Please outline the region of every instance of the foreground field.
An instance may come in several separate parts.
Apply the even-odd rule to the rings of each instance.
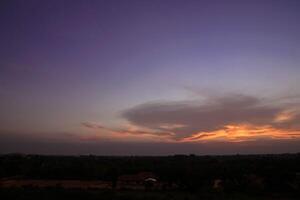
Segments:
[[[33,200],[37,199],[41,200],[66,199],[70,199],[74,200],[78,199],[91,200],[146,200],[197,200],[201,199],[214,200],[298,200],[299,196],[288,194],[256,194],[232,193],[213,193],[209,192],[201,193],[192,193],[180,191],[157,192],[155,191],[128,191],[96,190],[67,189],[59,188],[45,188],[41,189],[35,188],[11,188],[9,189],[0,189],[0,198],[3,199]]]
[[[3,188],[31,188],[29,187],[36,188],[43,188],[54,187],[58,187],[66,189],[111,189],[112,187],[110,182],[98,181],[93,181],[73,180],[0,180],[0,187]]]
[[[181,155],[162,157],[134,157],[72,156],[49,156],[12,154],[0,156],[0,199],[72,199],[110,199],[114,200],[125,199],[132,200],[139,199],[164,200],[175,199],[191,200],[198,199],[241,199],[286,200],[300,199],[300,154],[266,155],[255,155],[209,156]]]

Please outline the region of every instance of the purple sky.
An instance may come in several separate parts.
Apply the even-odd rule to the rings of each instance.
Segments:
[[[0,8],[0,152],[48,153],[67,154],[93,153],[98,154],[164,154],[187,153],[209,154],[236,153],[275,153],[300,151],[300,92],[299,88],[300,82],[300,0],[226,0],[210,0],[204,1],[180,0],[92,0],[1,0]]]

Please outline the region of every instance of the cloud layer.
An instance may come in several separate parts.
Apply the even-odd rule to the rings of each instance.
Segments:
[[[250,96],[238,94],[219,97],[211,97],[201,102],[167,102],[147,103],[134,107],[123,112],[122,116],[134,125],[145,128],[173,133],[174,140],[184,140],[188,138],[205,138],[204,136],[221,133],[217,131],[224,130],[228,136],[235,133],[243,131],[253,135],[267,135],[266,132],[270,135],[280,132],[280,133],[291,132],[295,135],[298,135],[299,128],[300,116],[297,110],[292,112],[290,107],[286,104],[279,104],[269,103],[265,100]],[[235,127],[233,130],[228,127]]]

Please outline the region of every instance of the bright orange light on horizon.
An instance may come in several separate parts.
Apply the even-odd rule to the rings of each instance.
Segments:
[[[291,139],[300,138],[300,131],[293,131],[277,129],[271,126],[259,126],[247,125],[244,124],[240,125],[227,125],[222,129],[210,132],[201,132],[193,135],[182,140],[184,142],[188,142],[203,141],[201,142],[210,141],[227,141],[234,142],[251,141],[259,139]]]
[[[130,124],[126,124],[123,128],[109,128],[101,126],[94,125],[90,125],[87,127],[93,130],[92,134],[88,134],[81,136],[81,140],[87,141],[94,140],[101,140],[124,141],[143,141],[180,143],[183,142],[208,142],[212,141],[235,142],[240,142],[253,141],[261,139],[295,139],[300,138],[300,130],[283,129],[277,128],[271,125],[257,126],[249,124],[243,124],[235,125],[231,124],[217,130],[208,132],[201,132],[184,137],[177,137],[181,135],[172,132],[172,126],[168,126],[171,130],[163,132],[158,129],[154,130],[141,127]],[[284,120],[288,120],[285,117]]]

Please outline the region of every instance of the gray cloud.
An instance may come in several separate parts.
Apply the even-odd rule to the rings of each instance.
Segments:
[[[136,106],[123,112],[122,116],[130,122],[136,125],[148,128],[157,129],[164,131],[171,131],[176,134],[176,138],[182,138],[190,136],[193,134],[201,132],[213,131],[221,128],[229,124],[240,124],[265,125],[273,125],[274,118],[281,112],[285,110],[287,107],[277,104],[268,105],[266,101],[255,97],[237,94],[228,96],[218,97],[217,96],[206,99],[206,101],[201,103],[197,102],[168,102],[148,103]],[[283,123],[280,125],[283,127],[289,124]],[[289,122],[291,127],[296,122]],[[164,128],[166,125],[170,125],[170,127]]]
[[[123,133],[134,135],[147,135],[164,136],[172,136],[172,133],[165,131],[150,131],[138,130],[120,129],[115,129],[106,127],[96,124],[88,122],[84,122],[80,124],[87,128],[100,130],[104,130],[106,131],[118,133],[122,134]]]
[[[82,122],[81,125],[87,128],[96,129],[105,129],[105,127],[100,125],[88,122]]]

